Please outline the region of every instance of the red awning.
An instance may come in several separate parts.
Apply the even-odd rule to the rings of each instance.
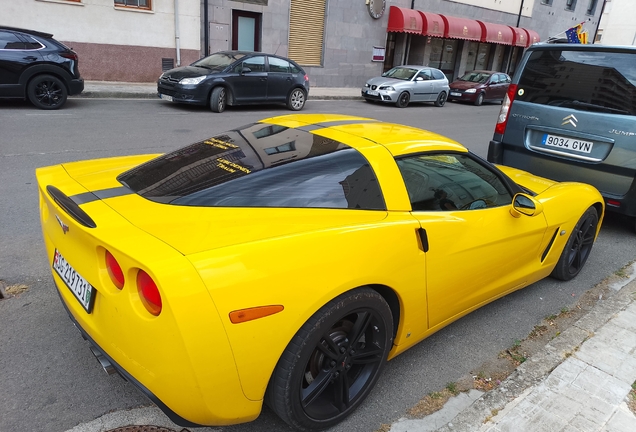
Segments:
[[[513,45],[515,46],[526,47],[527,45],[528,37],[526,31],[520,28],[510,26],[511,31],[512,29],[513,35]]]
[[[446,25],[444,37],[449,38],[454,38],[468,40],[481,41],[482,31],[480,24],[475,20],[450,16],[441,15]]]
[[[423,23],[422,15],[416,10],[394,6],[391,6],[389,12],[389,17],[387,31],[392,32],[402,32],[420,34],[422,33]]]
[[[533,44],[536,43],[540,42],[540,38],[537,32],[536,32],[532,30],[525,29],[521,29],[523,30],[528,34],[527,47],[528,47]]]
[[[418,11],[422,17],[423,21],[423,27],[422,34],[429,36],[444,37],[446,26],[443,20],[441,15],[433,13],[428,12]]]
[[[477,21],[481,27],[482,33],[481,42],[487,42],[499,44],[509,45],[513,45],[513,33],[510,27],[506,25],[479,21]]]

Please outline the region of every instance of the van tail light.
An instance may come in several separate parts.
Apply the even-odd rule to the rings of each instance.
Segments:
[[[157,316],[161,313],[162,307],[162,302],[160,293],[154,280],[143,270],[139,270],[137,276],[137,287],[142,302],[145,307],[152,315]]]
[[[123,272],[119,264],[112,254],[108,251],[106,251],[105,256],[106,267],[110,278],[113,283],[117,288],[121,290],[124,286],[125,280]]]
[[[517,90],[517,84],[510,84],[507,92],[502,103],[499,115],[497,121],[495,129],[495,133],[503,135],[505,131],[509,115],[510,108],[513,101],[515,97]]]

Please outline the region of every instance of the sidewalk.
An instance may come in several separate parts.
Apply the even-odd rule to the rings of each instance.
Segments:
[[[157,87],[156,83],[135,83],[100,81],[85,81],[84,91],[81,94],[70,97],[89,98],[157,98]],[[314,87],[310,89],[308,100],[343,99],[357,99],[361,97],[360,92],[360,88],[336,88]]]
[[[611,287],[615,293],[607,299],[601,299],[593,309],[520,366],[496,389],[483,393],[474,390],[449,400],[443,409],[422,419],[401,419],[391,426],[390,432],[505,432],[581,432],[585,431],[636,432],[636,417],[627,407],[628,395],[636,378],[636,281],[634,272],[625,285]]]

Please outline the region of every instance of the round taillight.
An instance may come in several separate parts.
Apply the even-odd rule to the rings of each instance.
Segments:
[[[151,277],[143,270],[139,270],[137,277],[137,285],[139,294],[143,304],[148,311],[153,315],[157,316],[161,313],[162,307],[162,303],[161,296],[157,287],[157,286]]]
[[[109,251],[106,251],[105,256],[106,267],[111,280],[116,287],[121,290],[123,288],[125,281],[124,275],[122,270],[116,259],[114,257]]]

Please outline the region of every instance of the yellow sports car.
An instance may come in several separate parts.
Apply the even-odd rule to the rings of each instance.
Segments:
[[[74,162],[37,169],[42,230],[55,284],[70,317],[84,335],[105,369],[116,371],[138,387],[180,425],[225,425],[255,420],[265,402],[285,421],[301,431],[330,427],[351,413],[371,391],[385,362],[472,310],[550,275],[567,281],[578,274],[589,256],[605,210],[599,191],[585,184],[555,182],[514,169],[489,165],[449,138],[412,127],[345,115],[299,114],[270,118],[229,131],[169,153]]]

